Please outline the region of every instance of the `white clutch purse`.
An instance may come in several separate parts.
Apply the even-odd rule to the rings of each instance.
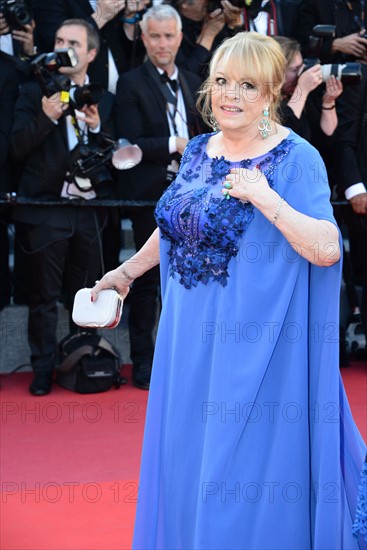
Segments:
[[[97,301],[91,302],[91,288],[83,288],[76,293],[73,306],[72,317],[74,323],[82,327],[103,328],[115,328],[119,323],[121,318],[123,306],[123,300],[119,293],[113,289],[104,289],[99,293]]]

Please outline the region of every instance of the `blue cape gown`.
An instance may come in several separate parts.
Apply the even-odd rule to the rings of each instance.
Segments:
[[[176,182],[166,191],[157,207],[157,220],[161,230],[161,279],[163,303],[158,332],[147,413],[133,548],[137,550],[157,549],[346,550],[364,548],[362,539],[356,540],[352,534],[360,472],[365,452],[365,446],[352,417],[339,372],[339,304],[341,261],[330,267],[317,267],[300,256],[276,228],[256,208],[242,213],[249,220],[230,241],[236,251],[223,251],[228,264],[214,257],[218,247],[229,243],[210,243],[220,231],[226,207],[231,213],[238,201],[222,199],[221,190],[226,160],[209,158],[205,148],[210,135],[195,137],[187,147]],[[329,199],[329,189],[322,160],[316,150],[291,131],[289,137],[267,155],[240,163],[245,167],[259,166],[267,176],[272,187],[295,209],[308,215],[335,223]],[[181,244],[191,234],[192,242],[201,242],[196,254]],[[230,219],[228,233],[238,221],[237,211]],[[211,203],[217,215],[208,218],[208,207]],[[188,200],[196,204],[187,219]],[[209,266],[207,275],[200,279],[205,263]]]

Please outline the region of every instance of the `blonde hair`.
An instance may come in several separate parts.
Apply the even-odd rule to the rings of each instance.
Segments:
[[[271,37],[254,32],[241,32],[223,42],[214,53],[210,63],[209,75],[200,88],[197,103],[197,107],[207,125],[211,126],[211,95],[214,84],[214,76],[220,63],[227,71],[238,76],[244,76],[259,87],[263,95],[269,97],[269,106],[270,116],[272,120],[279,122],[279,118],[277,113],[280,100],[281,89],[284,81],[286,62],[285,57],[279,44]]]

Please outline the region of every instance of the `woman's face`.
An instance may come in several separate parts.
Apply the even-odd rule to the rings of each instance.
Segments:
[[[303,65],[303,60],[302,56],[300,52],[296,52],[294,55],[285,72],[285,81],[282,90],[285,94],[293,93],[297,85],[298,79],[301,69]]]
[[[213,114],[219,125],[222,130],[237,130],[249,128],[253,126],[257,127],[265,105],[269,104],[260,85],[245,76],[241,77],[237,77],[225,67],[219,63],[215,72],[213,79],[213,84],[211,90],[211,101]]]

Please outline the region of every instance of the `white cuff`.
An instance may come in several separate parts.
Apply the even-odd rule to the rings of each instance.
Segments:
[[[100,123],[95,129],[93,129],[89,127],[89,131],[92,133],[96,134],[100,132],[101,128],[101,127]]]
[[[177,152],[176,137],[177,136],[173,136],[169,137],[169,153],[172,154],[176,152]]]
[[[349,200],[355,196],[359,194],[366,193],[367,191],[365,185],[361,182],[353,185],[352,185],[345,190],[345,196],[347,200]]]

